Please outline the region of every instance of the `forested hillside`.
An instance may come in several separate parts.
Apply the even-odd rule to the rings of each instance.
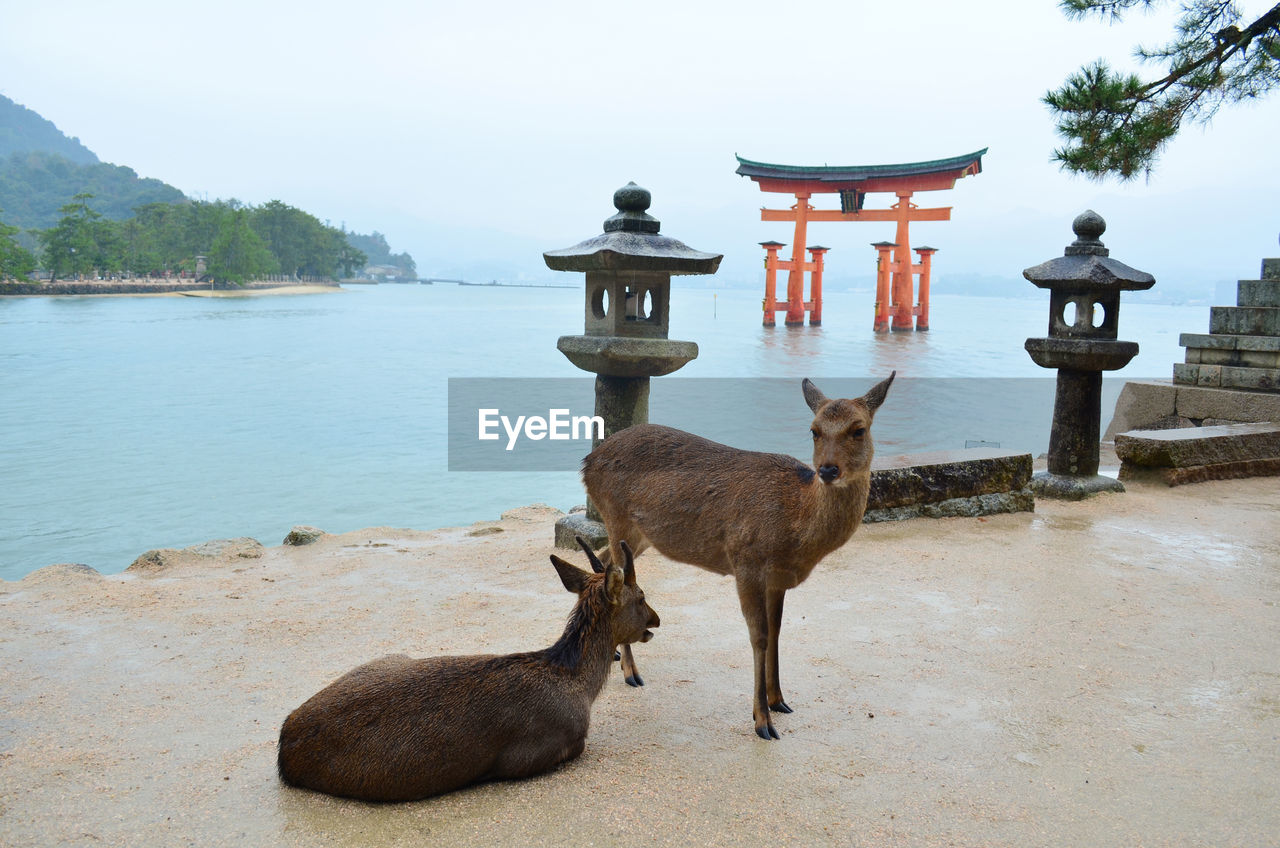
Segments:
[[[179,189],[156,179],[141,178],[129,167],[100,162],[96,155],[36,113],[0,95],[0,278],[24,278],[35,267],[61,278],[79,275],[166,275],[205,268],[219,278],[240,281],[271,274],[305,277],[351,277],[367,264],[393,266],[401,277],[416,277],[415,261],[407,253],[393,254],[381,233],[365,236],[332,227],[308,213],[277,200],[255,207],[235,200],[207,202],[189,200]]]
[[[90,193],[97,199],[96,208],[104,217],[121,221],[131,216],[135,208],[152,203],[172,203],[184,201],[186,196],[179,190],[159,180],[140,178],[131,168],[104,163],[77,164],[58,154],[47,152],[14,152],[0,163],[0,220],[23,229],[42,229],[54,226],[60,217],[59,211],[75,194]]]
[[[19,152],[40,151],[58,154],[77,164],[98,164],[99,158],[81,143],[78,138],[68,138],[52,123],[35,112],[0,95],[0,159],[7,159],[12,153]]]

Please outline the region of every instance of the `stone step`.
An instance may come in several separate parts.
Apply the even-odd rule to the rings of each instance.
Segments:
[[[1260,276],[1262,280],[1280,280],[1280,258],[1266,258],[1262,260]]]
[[[864,521],[870,523],[921,517],[968,516],[1034,510],[1034,498],[1028,486],[1032,475],[1032,459],[1029,453],[1008,452],[987,447],[958,450],[895,455],[877,458],[873,465],[869,498]]]
[[[1237,286],[1237,306],[1244,307],[1280,307],[1280,279],[1272,280],[1239,280]]]
[[[1180,385],[1230,389],[1243,389],[1255,391],[1280,392],[1280,368],[1272,368],[1209,364],[1173,363],[1173,383]]]
[[[1187,349],[1185,355],[1187,364],[1235,365],[1256,368],[1280,368],[1280,337],[1181,333],[1178,343]]]
[[[1217,334],[1275,336],[1280,336],[1280,308],[1272,307],[1231,306],[1216,306],[1210,308],[1210,334]]]
[[[1116,455],[1123,462],[1153,466],[1181,467],[1236,460],[1280,457],[1280,425],[1268,422],[1234,424],[1166,430],[1133,430],[1117,435],[1115,442]]]
[[[1209,480],[1280,474],[1280,426],[1272,423],[1250,423],[1166,430],[1135,430],[1117,435],[1115,441],[1116,456],[1122,461],[1120,480],[1157,479],[1171,485]]]

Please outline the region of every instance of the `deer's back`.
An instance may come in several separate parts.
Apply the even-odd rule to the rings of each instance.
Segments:
[[[403,655],[383,657],[346,673],[290,714],[280,731],[279,770],[286,782],[335,795],[381,801],[411,800],[446,792],[477,781],[526,776],[546,771],[580,751],[589,725],[591,699],[575,691],[559,669],[548,668],[534,653],[499,656],[439,657],[415,660]]]
[[[749,549],[760,557],[774,560],[795,547],[804,528],[797,520],[814,474],[810,468],[791,456],[742,450],[661,425],[639,425],[611,435],[583,461],[583,477],[588,493],[609,527],[625,524],[639,529],[645,539],[666,556],[722,573],[730,573],[735,549]]]

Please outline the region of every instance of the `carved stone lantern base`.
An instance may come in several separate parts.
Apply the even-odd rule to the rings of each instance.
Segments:
[[[1086,476],[1074,475],[1062,475],[1044,471],[1034,475],[1028,485],[1036,496],[1053,498],[1063,500],[1080,500],[1099,493],[1110,492],[1120,493],[1126,490],[1119,480],[1101,475]]]

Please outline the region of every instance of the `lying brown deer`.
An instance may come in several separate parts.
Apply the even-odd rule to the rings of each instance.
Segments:
[[[578,756],[584,750],[592,705],[607,678],[617,644],[648,640],[660,622],[635,581],[632,551],[622,547],[623,566],[604,566],[583,539],[578,539],[597,574],[585,572],[552,554],[551,559],[565,587],[579,597],[560,640],[545,650],[507,655],[454,656],[414,659],[401,655],[383,657],[346,673],[294,710],[284,722],[279,739],[278,769],[282,779],[290,784],[334,795],[372,801],[413,801],[485,780],[522,778],[540,774]]]
[[[804,398],[815,415],[811,428],[814,444],[813,469],[789,456],[739,450],[685,432],[658,425],[637,425],[609,436],[583,461],[583,478],[589,495],[601,516],[610,540],[608,560],[617,563],[628,545],[637,557],[651,545],[668,558],[734,577],[754,653],[753,715],[757,734],[763,739],[780,738],[771,721],[770,710],[789,714],[779,683],[778,642],[786,590],[803,582],[821,559],[844,544],[860,525],[868,497],[873,446],[870,430],[875,411],[882,405],[896,372],[857,399],[829,399],[807,378],[802,384]],[[622,648],[623,671],[630,685],[643,685],[628,644]]]

